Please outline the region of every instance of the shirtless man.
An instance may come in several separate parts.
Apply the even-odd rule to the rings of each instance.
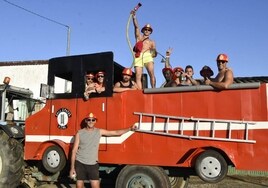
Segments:
[[[122,81],[117,82],[114,86],[113,91],[116,92],[122,92],[130,90],[137,90],[138,88],[137,84],[133,81],[131,80],[132,74],[132,72],[130,68],[125,68],[122,72]]]
[[[132,13],[134,28],[135,32],[136,44],[134,48],[135,56],[134,64],[136,76],[136,82],[138,86],[139,89],[142,89],[142,85],[141,78],[142,80],[143,67],[146,67],[148,73],[150,78],[150,83],[152,88],[155,88],[156,83],[156,79],[154,73],[154,65],[153,58],[156,57],[156,46],[154,41],[149,38],[150,34],[152,34],[153,30],[150,24],[146,24],[141,30],[141,32],[136,18],[135,11],[130,12]]]
[[[217,62],[218,71],[219,71],[217,76],[213,79],[205,78],[205,83],[206,85],[210,85],[215,88],[220,90],[228,88],[233,82],[233,73],[231,69],[227,67],[228,57],[226,54],[219,54],[216,60]]]
[[[185,67],[185,71],[182,76],[186,78],[187,79],[183,81],[182,84],[183,85],[191,86],[192,85],[199,85],[199,83],[193,78],[194,72],[193,67],[191,65],[188,65]]]
[[[162,70],[163,76],[165,77],[165,81],[164,85],[163,83],[161,87],[176,87],[177,85],[173,78],[174,76],[173,70],[170,68],[163,68]]]

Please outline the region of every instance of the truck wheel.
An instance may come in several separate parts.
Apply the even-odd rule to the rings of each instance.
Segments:
[[[21,143],[14,139],[9,137],[3,130],[0,130],[0,187],[3,188],[15,187],[19,185],[21,180],[23,176],[23,169],[24,165],[23,152],[23,146]]]
[[[189,180],[189,178],[187,177],[169,177],[169,180],[171,184],[171,188],[187,188]]]
[[[66,163],[66,159],[65,155],[63,151],[59,146],[53,145],[54,146],[49,146],[45,151],[42,158],[42,163],[44,168],[49,172],[54,174],[55,173],[60,171],[65,167]]]
[[[134,188],[146,187],[155,188],[171,188],[171,186],[168,177],[161,168],[157,167],[149,166],[136,166],[126,165],[120,172],[116,180],[116,183],[115,188],[129,187]]]
[[[209,150],[204,152],[198,156],[195,165],[195,170],[198,176],[204,181],[210,183],[216,183],[224,179],[228,171],[228,166],[225,160],[221,154],[213,150]]]

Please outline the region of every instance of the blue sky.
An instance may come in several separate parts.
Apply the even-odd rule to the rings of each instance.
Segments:
[[[141,27],[147,23],[151,24],[154,30],[151,37],[156,42],[157,50],[164,55],[167,47],[173,47],[173,52],[171,59],[172,67],[179,66],[184,67],[189,64],[195,68],[195,78],[200,78],[199,70],[205,65],[209,65],[216,74],[217,70],[215,59],[219,53],[225,53],[230,57],[228,66],[233,69],[235,76],[268,76],[267,70],[268,56],[268,0],[262,0],[156,0],[137,1],[129,0],[75,0],[7,0],[10,2],[36,13],[71,27],[70,47],[70,55],[74,55],[110,51],[114,51],[114,60],[125,67],[129,67],[132,62],[132,56],[126,40],[126,27],[130,11],[140,2],[142,6],[137,13],[138,21]],[[0,0],[0,21],[1,25],[0,34],[0,61],[44,60],[66,55],[67,41],[67,28],[63,26],[37,16],[11,5],[4,0]],[[161,71],[163,64],[159,55],[155,60],[155,71],[157,78],[157,87],[164,81]],[[133,25],[131,21],[129,32],[132,45],[135,43],[134,38]]]

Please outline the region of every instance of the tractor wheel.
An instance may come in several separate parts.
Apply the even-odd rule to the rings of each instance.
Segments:
[[[204,181],[210,183],[216,183],[221,181],[226,175],[228,171],[228,166],[225,160],[221,154],[213,150],[209,150],[205,151],[198,156],[195,165],[195,170],[198,176]]]
[[[65,167],[66,163],[66,159],[65,155],[63,151],[59,146],[55,145],[48,147],[45,151],[42,158],[42,162],[44,169],[53,174],[60,171]]]
[[[169,180],[171,184],[171,188],[187,188],[189,180],[189,178],[187,177],[169,177]]]
[[[3,130],[0,130],[0,187],[2,188],[6,188],[15,187],[19,185],[21,180],[23,176],[24,161],[23,158],[23,146],[21,143],[14,139],[9,137]]]
[[[120,172],[117,178],[115,187],[118,188],[126,187],[137,188],[143,187],[158,188],[171,188],[171,186],[168,177],[161,168],[157,167],[149,166],[136,166],[126,165]]]

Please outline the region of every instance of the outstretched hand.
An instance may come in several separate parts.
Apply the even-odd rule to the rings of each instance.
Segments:
[[[173,50],[174,49],[169,47],[166,52],[166,56],[170,56]]]
[[[132,131],[135,131],[139,128],[135,125],[134,125],[130,127],[131,132]]]
[[[133,18],[136,14],[136,11],[132,10],[131,10],[130,14],[132,14]]]

